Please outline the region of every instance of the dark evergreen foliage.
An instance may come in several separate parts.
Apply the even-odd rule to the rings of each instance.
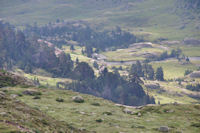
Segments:
[[[187,84],[186,89],[193,91],[197,91],[200,92],[200,84],[195,84],[197,85],[188,85]]]
[[[164,76],[163,69],[164,68],[160,67],[158,69],[157,67],[156,75],[156,79],[160,81],[164,81]]]
[[[74,70],[74,72],[75,78],[81,80],[79,81],[84,80],[89,80],[94,78],[95,76],[94,77],[94,72],[92,68],[85,62],[82,62],[78,63],[78,64]]]
[[[101,72],[99,77],[95,78],[94,77],[89,80],[86,80],[86,76],[89,76],[87,75],[85,76],[85,80],[77,81],[74,82],[67,86],[66,85],[66,89],[70,89],[83,93],[91,94],[93,95],[102,97],[106,99],[111,100],[118,103],[129,105],[140,105],[156,103],[155,102],[154,98],[151,97],[145,93],[141,85],[139,84],[142,83],[142,82],[139,77],[130,74],[129,78],[123,77],[121,77],[119,73],[115,72],[109,72],[107,68],[106,68]]]
[[[52,73],[56,76],[64,77],[68,77],[72,71],[73,67],[73,62],[71,59],[70,55],[67,55],[63,52],[60,53],[58,57],[55,53],[56,50],[55,47],[49,47],[48,45],[41,43],[38,42],[38,37],[34,35],[32,36],[27,37],[20,31],[16,32],[13,26],[7,23],[0,21],[0,67],[6,69],[11,69],[13,65],[16,65],[23,70],[28,73],[31,73],[33,68],[41,68],[47,70],[47,71]],[[36,23],[33,29],[35,30],[33,31],[37,31],[37,25]]]
[[[105,50],[105,49],[113,46],[118,47],[127,47],[128,45],[136,42],[136,37],[132,34],[128,32],[124,31],[119,27],[111,31],[106,31],[100,32],[96,31],[83,22],[78,22],[80,26],[74,26],[78,24],[76,23],[72,23],[68,22],[70,23],[54,24],[50,24],[42,27],[32,26],[28,25],[24,31],[27,35],[34,34],[40,35],[43,39],[50,38],[52,43],[57,44],[58,47],[60,47],[64,44],[65,44],[66,40],[72,40],[78,42],[80,46],[86,46],[86,49],[89,45],[89,48],[97,48],[97,53],[101,48],[101,50]],[[90,56],[91,52],[91,50],[89,50],[87,54],[88,55]],[[58,37],[59,37],[59,40],[53,38]]]
[[[93,67],[97,69],[98,71],[99,67],[99,66],[97,62],[95,60],[93,63]]]
[[[154,70],[152,66],[153,65],[150,65],[146,63],[143,65],[144,75],[145,77],[150,80],[154,80]]]
[[[144,73],[142,69],[142,66],[139,60],[138,62],[137,60],[136,64],[132,64],[130,71],[131,74],[136,75],[140,77],[143,77],[144,75]]]

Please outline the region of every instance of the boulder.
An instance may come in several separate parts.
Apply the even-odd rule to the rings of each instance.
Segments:
[[[138,117],[141,117],[141,113],[139,111],[138,113]]]
[[[169,132],[169,127],[167,126],[161,126],[159,129],[160,132]]]
[[[104,115],[112,115],[112,112],[103,112]]]
[[[124,113],[129,114],[133,114],[135,113],[127,108],[124,108],[123,111]]]
[[[11,94],[12,99],[13,98],[15,98],[19,95],[13,94]]]
[[[83,103],[84,101],[83,97],[81,96],[76,96],[72,97],[73,101],[77,103]]]
[[[41,92],[40,92],[33,90],[26,90],[22,92],[24,95],[31,95],[32,96],[41,95]]]

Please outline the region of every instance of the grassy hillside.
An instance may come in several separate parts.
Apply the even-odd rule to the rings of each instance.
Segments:
[[[34,132],[38,133],[43,132],[69,132],[82,132],[75,129],[71,126],[67,124],[64,122],[59,121],[53,118],[46,115],[46,114],[35,108],[32,108],[12,97],[16,96],[14,95],[11,96],[5,93],[5,89],[4,92],[0,91],[0,117],[0,132],[2,133],[21,132]]]
[[[46,24],[51,21],[56,21],[57,19],[64,20],[84,20],[98,24],[99,28],[102,26],[108,28],[118,25],[130,30],[132,32],[136,34],[145,36],[146,39],[153,40],[161,37],[171,39],[182,39],[186,37],[190,37],[199,38],[200,33],[198,27],[200,26],[199,21],[198,15],[194,13],[190,13],[190,15],[188,15],[189,10],[185,11],[181,8],[176,9],[177,5],[176,0],[145,0],[141,1],[137,0],[134,1],[130,0],[100,0],[96,1],[92,0],[83,0],[85,1],[77,0],[65,0],[61,1],[57,0],[30,0],[26,1],[20,0],[0,0],[0,18],[20,26],[36,22],[39,24]]]
[[[84,130],[94,131],[98,133],[106,132],[109,133],[116,133],[123,132],[127,133],[138,132],[159,132],[158,129],[161,126],[168,126],[171,132],[199,132],[199,113],[200,105],[189,105],[173,104],[153,106],[147,106],[140,108],[128,107],[116,105],[112,102],[88,95],[79,94],[71,91],[65,90],[44,89],[32,88],[18,88],[7,88],[6,91],[8,95],[12,95],[17,94],[16,98],[22,102],[26,102],[26,105],[19,103],[19,106],[10,106],[11,103],[7,104],[8,109],[17,110],[16,113],[18,113],[24,109],[28,110],[27,105],[33,108],[38,110],[33,113],[33,116],[29,114],[29,118],[32,117],[37,118],[39,111],[45,112],[45,114],[50,116],[59,121],[67,122],[71,126]],[[36,96],[26,95],[23,92],[25,91],[32,91],[41,92],[40,98],[33,98]],[[72,97],[77,95],[81,95],[84,99],[85,103],[77,103],[73,102]],[[48,125],[55,124],[56,127],[57,122],[53,121],[45,117],[41,117],[45,120],[44,124],[48,123]],[[123,112],[124,109],[129,110],[133,114],[128,114]],[[56,99],[61,98],[65,101],[61,102],[57,102]],[[26,113],[20,116],[27,117]],[[34,122],[29,123],[34,127]],[[3,126],[7,125],[1,122],[0,122]],[[29,124],[27,121],[24,127]],[[30,109],[27,113],[31,113]],[[42,129],[40,126],[37,128]],[[1,127],[0,131],[3,131]]]
[[[160,128],[164,126],[168,130],[171,132],[192,132],[196,133],[200,131],[199,127],[200,125],[200,108],[199,104],[190,104],[193,103],[198,103],[198,101],[187,96],[188,94],[192,94],[193,92],[184,89],[180,89],[178,85],[174,82],[169,83],[165,82],[159,82],[161,89],[149,90],[147,91],[156,98],[156,102],[160,101],[161,105],[151,105],[139,107],[134,107],[119,105],[107,100],[89,95],[77,93],[69,90],[65,90],[31,87],[18,85],[20,86],[8,87],[11,85],[7,83],[7,87],[0,88],[0,133],[18,132],[16,131],[25,132],[49,132],[53,131],[58,132],[85,132],[90,131],[98,133],[106,132],[109,133],[118,133],[123,132],[127,133],[138,132],[160,132]],[[84,101],[83,103],[78,103],[73,100],[74,95],[83,97]],[[53,82],[53,79],[49,77],[47,80]],[[4,79],[5,83],[10,81]]]

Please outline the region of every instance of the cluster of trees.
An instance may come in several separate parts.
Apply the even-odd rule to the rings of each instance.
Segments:
[[[17,64],[21,65],[20,59],[22,61],[26,60],[26,54],[31,53],[31,51],[29,48],[29,43],[26,42],[24,34],[20,31],[15,31],[13,26],[8,23],[3,23],[5,22],[0,21],[0,66],[1,68],[10,69],[12,68],[13,64]],[[23,65],[28,65],[28,63],[27,63]]]
[[[14,27],[8,23],[3,23],[5,22],[0,21],[0,68],[8,69],[12,69],[13,66],[17,66],[22,69],[26,72],[31,73],[34,68],[40,68],[45,69],[45,70],[54,74],[54,76],[66,77],[71,75],[73,68],[73,62],[71,59],[70,55],[66,55],[64,52],[59,55],[60,56],[56,56],[54,47],[50,47],[47,45],[38,43],[38,38],[33,36],[26,37],[23,32],[19,31],[15,31],[15,27]]]
[[[166,51],[161,54],[157,57],[156,56],[154,60],[159,61],[164,60],[168,58],[175,58],[179,60],[182,59],[180,57],[182,53],[181,49],[175,49],[177,50],[173,49],[170,54]]]
[[[186,89],[193,91],[197,91],[200,92],[200,84],[195,84],[197,85],[188,85],[187,84]]]
[[[140,61],[137,61],[136,64],[132,64],[131,68],[130,69],[130,73],[134,75],[137,75],[139,77],[143,77],[147,79],[152,80],[156,79],[160,81],[164,81],[164,77],[163,68],[161,67],[157,68],[156,73],[154,70],[152,66],[152,65],[145,63],[142,65]]]
[[[83,93],[91,94],[97,96],[102,97],[106,99],[111,100],[118,103],[129,105],[139,105],[150,104],[155,103],[155,102],[154,98],[145,93],[141,85],[140,86],[141,81],[138,76],[131,73],[130,73],[128,77],[122,77],[118,72],[118,71],[113,72],[109,72],[107,68],[106,68],[101,72],[100,73],[98,77],[96,77],[93,70],[88,64],[84,62],[79,62],[75,68],[74,75],[74,79],[78,79],[72,83],[71,84],[66,86],[66,89],[70,89]]]
[[[134,35],[128,32],[121,30],[121,28],[120,27],[116,27],[116,28],[110,31],[106,30],[101,32],[94,30],[86,24],[81,22],[75,23],[64,23],[63,21],[62,25],[51,24],[41,27],[36,26],[38,25],[30,26],[31,25],[25,27],[27,28],[23,31],[28,35],[29,35],[34,33],[46,39],[51,39],[52,44],[53,43],[58,45],[56,46],[61,46],[64,44],[66,44],[66,40],[70,41],[71,40],[78,42],[80,46],[84,46],[88,48],[88,50],[92,50],[90,49],[95,48],[102,50],[106,50],[105,49],[113,46],[116,47],[126,47],[130,44],[134,43],[138,41]]]

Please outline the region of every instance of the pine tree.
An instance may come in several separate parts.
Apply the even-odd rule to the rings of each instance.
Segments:
[[[97,62],[95,60],[93,63],[93,67],[97,69],[98,71],[99,67],[99,66]]]
[[[188,58],[187,56],[186,60],[189,64],[190,61],[189,56]]]
[[[164,68],[160,67],[158,69],[157,67],[156,75],[156,79],[160,81],[164,81],[164,76],[163,69]]]
[[[90,46],[86,46],[86,50],[85,51],[87,55],[87,57],[92,57],[93,52],[93,48]]]
[[[144,72],[142,70],[142,66],[139,60],[138,62],[137,60],[136,64],[132,64],[130,71],[130,73],[139,77],[143,77],[144,76]]]
[[[74,70],[74,72],[76,76],[76,78],[78,78],[80,80],[87,80],[94,79],[95,76],[94,73],[93,69],[90,67],[88,63],[84,62],[80,62],[76,67]]]
[[[79,62],[78,56],[76,59],[76,64],[80,63]]]
[[[75,50],[74,45],[70,45],[70,50],[73,51]]]

